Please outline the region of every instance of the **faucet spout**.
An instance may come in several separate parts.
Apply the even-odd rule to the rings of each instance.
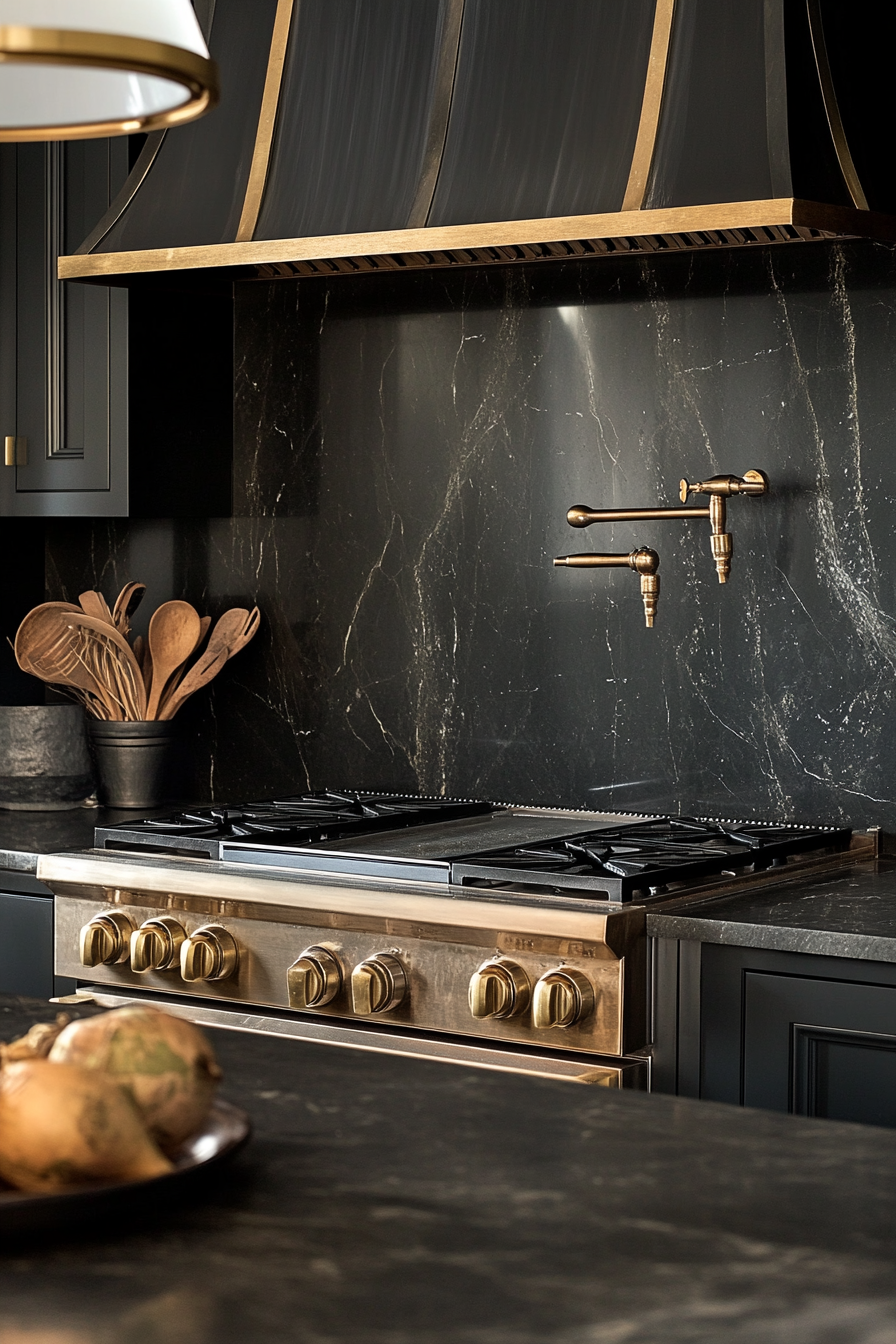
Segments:
[[[658,571],[660,560],[658,552],[646,547],[641,547],[629,553],[585,553],[554,557],[554,567],[597,568],[614,568],[629,567],[640,575],[640,587],[645,617],[645,623],[648,628],[653,628],[658,606],[660,583]]]

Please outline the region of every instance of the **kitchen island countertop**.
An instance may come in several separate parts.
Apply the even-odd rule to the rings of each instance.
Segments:
[[[258,1344],[290,1339],[315,1344],[646,1344],[722,1340],[737,1344],[864,1344],[896,1338],[896,1132],[753,1111],[672,1097],[633,1094],[217,1030],[212,1036],[227,1075],[223,1093],[255,1118],[255,1136],[202,1201],[129,1226],[85,1227],[61,1238],[2,1245],[0,1252],[0,1338],[26,1344]],[[0,998],[0,1040],[55,1011],[45,1004]]]

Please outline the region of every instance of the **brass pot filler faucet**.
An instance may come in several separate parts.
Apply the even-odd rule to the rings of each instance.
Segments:
[[[711,525],[711,549],[720,584],[726,583],[730,572],[733,543],[732,533],[726,531],[726,497],[739,494],[759,496],[768,491],[768,479],[760,470],[748,470],[743,477],[719,475],[702,482],[689,483],[685,478],[680,481],[681,506],[596,510],[578,504],[568,510],[567,520],[571,527],[583,528],[601,522],[708,518]],[[658,603],[660,580],[658,572],[660,557],[656,551],[643,546],[627,554],[586,553],[555,557],[553,565],[583,568],[629,567],[639,574],[646,626],[653,627]],[[708,506],[689,506],[687,502],[691,494],[709,495]]]

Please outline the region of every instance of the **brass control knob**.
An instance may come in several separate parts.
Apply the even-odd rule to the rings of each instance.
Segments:
[[[180,948],[180,966],[182,979],[188,982],[222,980],[234,975],[239,962],[239,951],[235,941],[227,929],[219,925],[209,925],[199,929],[185,939]]]
[[[353,1010],[356,1014],[365,1016],[388,1011],[400,1005],[406,996],[409,988],[407,975],[400,961],[389,953],[379,953],[361,962],[354,968],[351,978],[351,990]]]
[[[475,972],[470,981],[468,995],[471,1014],[476,1019],[496,1018],[501,1019],[521,1013],[528,1005],[530,997],[530,982],[522,968],[513,961],[503,958],[495,958],[486,962]]]
[[[130,937],[135,927],[132,919],[121,911],[110,911],[94,918],[80,930],[80,960],[82,965],[89,967],[124,963],[128,961]]]
[[[571,1026],[588,1016],[594,1009],[594,993],[591,983],[583,973],[571,967],[562,967],[544,974],[536,983],[533,996],[533,1025],[538,1029]]]
[[[180,949],[187,936],[183,928],[174,918],[163,916],[147,920],[130,936],[130,957],[131,969],[138,974],[175,969],[180,965]]]
[[[332,1001],[341,990],[343,981],[342,969],[339,962],[332,952],[320,946],[313,946],[306,949],[299,958],[287,971],[287,984],[290,1007],[297,1010],[322,1007]]]

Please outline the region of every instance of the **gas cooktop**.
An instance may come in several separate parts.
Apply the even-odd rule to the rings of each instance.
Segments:
[[[226,841],[237,841],[256,848],[316,845],[336,841],[348,836],[364,836],[433,822],[487,814],[493,810],[490,803],[388,794],[322,791],[233,805],[213,805],[95,829],[95,843],[100,848],[164,852],[221,859]]]
[[[729,824],[678,817],[643,819],[625,825],[584,831],[540,843],[516,846],[473,855],[453,863],[452,880],[461,885],[496,888],[510,884],[586,892],[616,901],[667,893],[670,887],[715,875],[739,876],[786,865],[789,856],[821,849],[844,849],[850,844],[850,828],[815,828],[752,822]]]
[[[229,863],[353,877],[458,886],[501,894],[574,897],[619,902],[647,899],[707,878],[745,876],[785,865],[799,854],[842,850],[850,845],[850,829],[751,822],[729,822],[681,817],[632,817],[517,808],[480,801],[352,792],[316,792],[233,806],[211,806],[96,830],[96,846],[109,850],[217,859]]]

